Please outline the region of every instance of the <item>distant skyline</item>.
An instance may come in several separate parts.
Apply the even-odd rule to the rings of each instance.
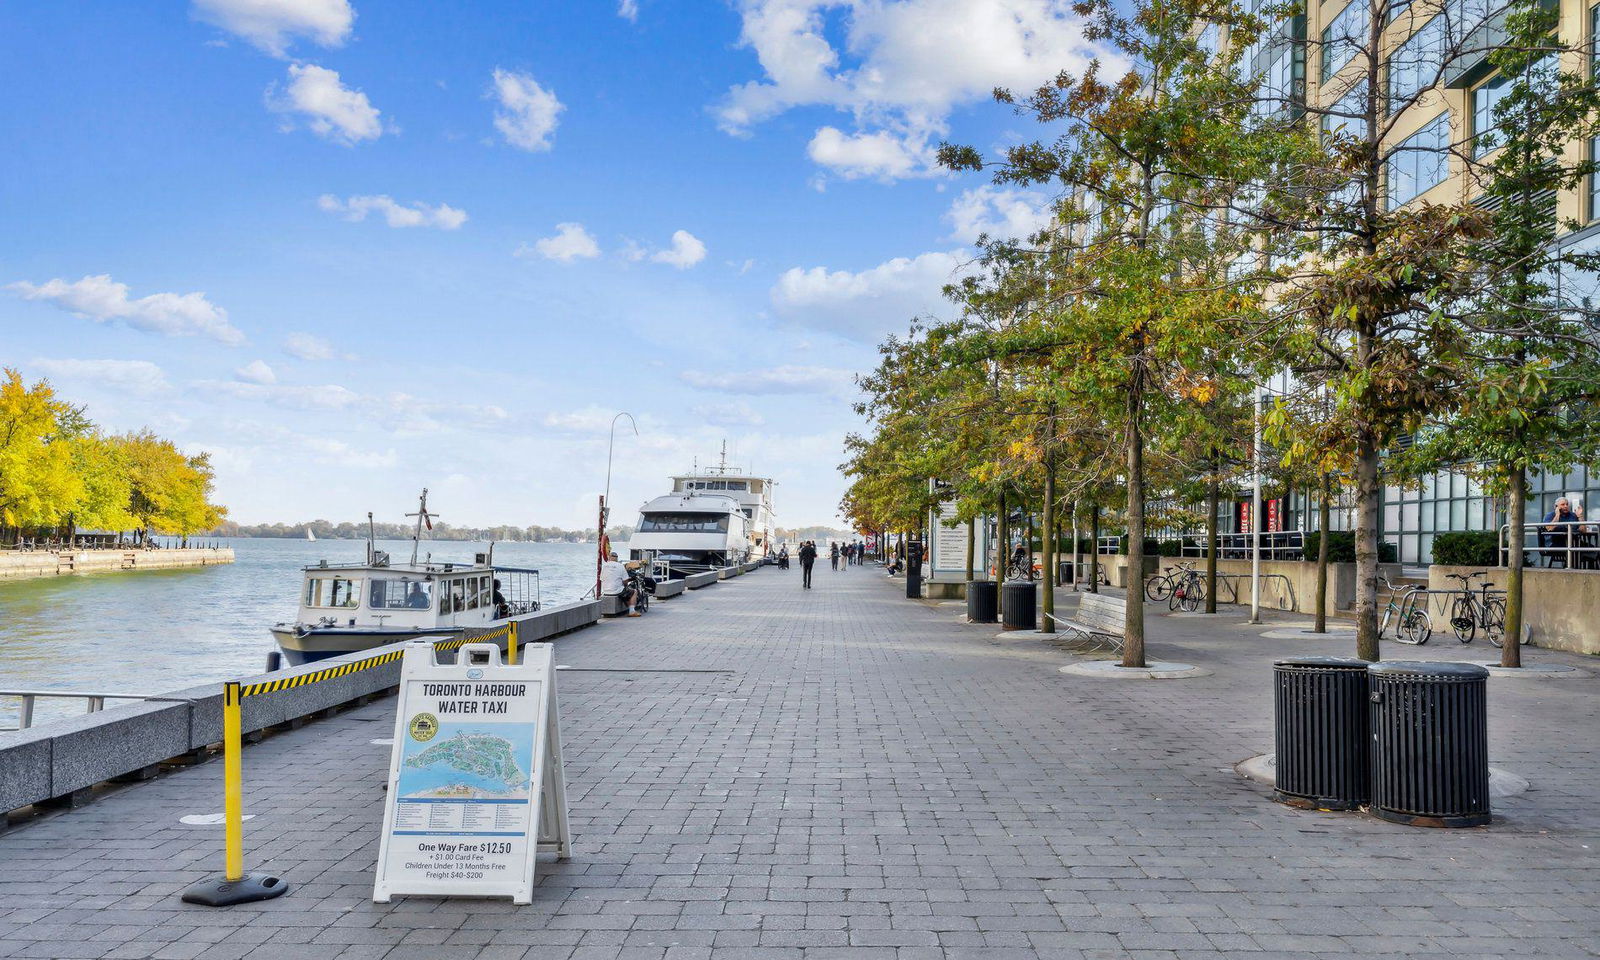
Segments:
[[[777,479],[776,520],[785,527],[839,524],[841,440],[855,426],[853,376],[877,363],[876,342],[917,315],[950,315],[938,291],[968,264],[980,233],[1023,233],[1039,220],[1046,198],[937,170],[932,155],[942,138],[994,147],[1036,134],[989,101],[994,85],[1031,86],[1093,55],[1068,4],[1054,0],[800,0],[432,3],[419,0],[195,0],[164,4],[19,3],[0,8],[0,52],[8,66],[0,123],[9,135],[0,174],[0,363],[50,381],[110,431],[150,427],[214,461],[218,496],[239,524],[404,515],[425,485],[433,507],[455,525],[590,525],[605,480],[607,428],[619,409],[636,415],[640,434],[618,427],[611,489],[616,523],[727,440],[731,460]]]

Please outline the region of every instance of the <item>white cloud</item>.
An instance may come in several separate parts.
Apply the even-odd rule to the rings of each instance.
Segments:
[[[348,360],[355,359],[352,355],[340,352],[327,340],[312,334],[301,332],[291,332],[284,337],[284,352],[298,359],[316,361],[339,359]]]
[[[36,358],[29,365],[48,377],[70,381],[81,381],[142,396],[151,396],[165,392],[171,388],[160,367],[149,361],[109,359],[58,359]]]
[[[851,116],[855,129],[848,133],[827,125],[818,130],[808,149],[813,160],[844,175],[892,178],[933,173],[931,143],[946,132],[948,117],[955,107],[988,99],[994,86],[1031,89],[1063,70],[1080,73],[1099,52],[1083,35],[1083,21],[1072,11],[1070,0],[741,0],[741,45],[756,52],[764,78],[733,87],[717,110],[719,125],[730,134],[747,135],[752,125],[796,107],[826,105]]]
[[[786,318],[803,326],[827,330],[853,339],[874,342],[885,332],[902,326],[913,317],[935,312],[945,303],[941,288],[959,278],[965,262],[959,252],[928,252],[913,258],[895,258],[862,272],[830,271],[822,267],[792,268],[781,275],[770,293],[775,306]]]
[[[707,251],[706,244],[685,230],[678,230],[673,233],[671,248],[654,253],[651,257],[652,262],[664,263],[681,270],[690,268],[703,260]]]
[[[228,321],[226,311],[207,300],[204,293],[156,293],[135,300],[128,297],[128,285],[113,280],[109,275],[97,275],[70,282],[57,278],[38,285],[27,282],[11,283],[9,287],[25,299],[47,301],[73,313],[100,322],[119,320],[136,329],[172,336],[204,336],[228,345],[244,343],[245,335]]]
[[[355,407],[364,400],[361,395],[338,384],[304,385],[296,384],[278,384],[274,382],[198,381],[195,385],[201,389],[227,394],[240,399],[259,400],[296,410],[341,410]]]
[[[692,411],[713,426],[748,426],[753,427],[762,426],[766,420],[744,400],[733,400],[709,404],[702,404],[694,407]]]
[[[325,47],[341,46],[350,34],[355,14],[348,0],[193,0],[193,16],[202,22],[218,27],[244,39],[269,54],[282,57],[295,37],[303,37]]]
[[[724,393],[752,395],[787,394],[840,393],[850,389],[853,383],[853,374],[849,370],[818,366],[783,365],[776,367],[718,373],[709,373],[693,370],[685,371],[679,376],[684,382],[696,388]]]
[[[639,11],[638,0],[619,0],[617,11],[618,16],[631,22],[637,22]]]
[[[359,450],[340,440],[322,437],[300,436],[299,445],[312,454],[314,458],[323,463],[351,467],[373,469],[391,468],[397,465],[398,458],[393,448],[382,453]]]
[[[314,133],[328,140],[346,145],[377,138],[385,131],[380,111],[372,105],[364,93],[345,87],[336,71],[310,64],[291,64],[288,68],[288,84],[280,94],[275,83],[267,89],[268,108],[284,114],[298,114]]]
[[[574,222],[566,222],[557,224],[557,233],[553,236],[536,240],[530,247],[525,244],[516,251],[516,255],[524,257],[535,256],[564,263],[570,263],[577,259],[592,259],[600,255],[600,250],[595,238],[586,231],[582,224]]]
[[[408,204],[399,203],[386,195],[356,195],[342,201],[334,195],[325,194],[318,198],[318,207],[327,212],[341,214],[346,220],[357,222],[365,220],[369,213],[381,213],[390,228],[423,227],[434,227],[445,230],[456,230],[469,219],[464,211],[441,203],[433,207],[417,200]]]
[[[275,372],[264,361],[257,359],[235,371],[235,378],[241,382],[255,384],[268,385],[276,383],[277,378]]]
[[[966,243],[975,243],[983,234],[995,239],[1026,239],[1049,223],[1052,217],[1051,204],[1047,197],[1037,192],[1000,188],[987,185],[965,191],[953,202],[945,217],[952,225],[951,239]]]
[[[928,143],[928,130],[920,136],[901,136],[884,131],[848,135],[830,125],[820,128],[807,146],[808,156],[816,163],[848,179],[873,178],[888,180],[918,176],[932,176],[940,173],[935,164],[935,151]]]
[[[494,125],[511,145],[530,152],[550,151],[559,115],[565,108],[553,92],[543,87],[529,74],[496,68],[493,73],[493,96],[500,106],[494,116]]]

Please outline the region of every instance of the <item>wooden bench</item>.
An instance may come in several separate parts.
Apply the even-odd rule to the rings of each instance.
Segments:
[[[1123,599],[1095,593],[1080,594],[1079,608],[1072,618],[1055,620],[1058,626],[1081,636],[1086,640],[1104,640],[1115,652],[1122,653],[1125,636],[1126,603]]]

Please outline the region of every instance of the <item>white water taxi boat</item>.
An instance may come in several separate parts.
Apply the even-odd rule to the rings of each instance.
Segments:
[[[297,620],[270,627],[288,666],[298,665],[418,637],[445,639],[489,633],[539,611],[541,604],[538,570],[494,565],[492,544],[471,563],[418,561],[417,550],[424,522],[431,524],[424,491],[418,517],[411,563],[392,563],[387,552],[376,550],[369,532],[366,562],[353,564],[321,563],[303,568]]]

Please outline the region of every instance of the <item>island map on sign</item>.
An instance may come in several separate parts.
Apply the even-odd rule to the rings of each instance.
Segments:
[[[471,726],[446,723],[442,725],[439,736],[427,743],[407,742],[398,794],[402,797],[417,799],[527,799],[529,787],[528,771],[532,765],[532,726],[509,724]]]

